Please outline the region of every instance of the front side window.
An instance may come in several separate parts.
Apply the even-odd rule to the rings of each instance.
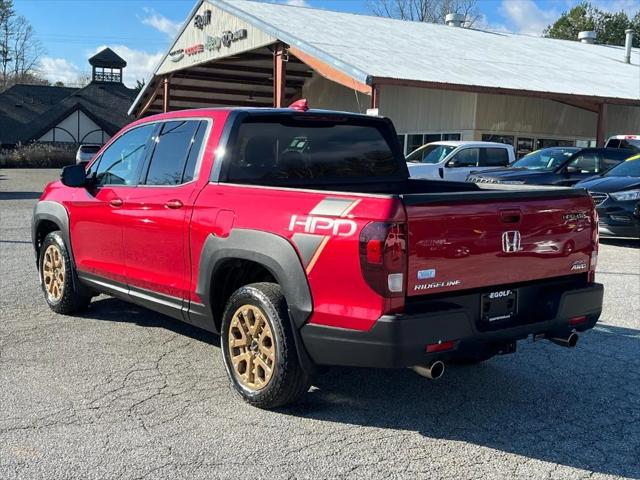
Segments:
[[[202,122],[195,120],[179,120],[165,122],[155,140],[155,145],[145,181],[141,183],[148,185],[177,185],[192,179],[194,174],[195,160],[199,151],[202,137],[196,146],[197,138]],[[190,171],[186,171],[185,166],[189,165]]]
[[[356,179],[365,180],[377,177],[397,176],[401,174],[400,164],[391,147],[397,143],[387,126],[377,121],[343,118],[279,118],[267,119],[258,117],[242,123],[238,129],[235,145],[226,174],[227,181],[243,183],[258,181],[274,185],[310,181],[317,183]]]
[[[496,167],[507,166],[509,162],[509,158],[507,149],[503,148],[485,148],[484,151],[484,157],[481,162],[481,166],[494,166]]]
[[[450,162],[452,167],[473,167],[478,166],[479,162],[480,154],[480,148],[467,148],[462,150],[455,155]]]
[[[155,128],[155,124],[148,124],[128,131],[115,140],[102,154],[98,160],[92,164],[89,174],[95,174],[95,182],[97,186],[110,185],[133,185],[137,183],[140,171],[145,158],[148,142]]]
[[[599,170],[599,159],[598,155],[594,152],[586,152],[579,155],[567,165],[567,172],[588,173],[597,173]]]

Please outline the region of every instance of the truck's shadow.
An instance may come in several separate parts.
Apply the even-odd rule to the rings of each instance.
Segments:
[[[640,330],[601,326],[584,335],[577,349],[569,350],[544,342],[533,344],[524,343],[517,354],[493,359],[480,366],[449,368],[442,379],[435,382],[426,380],[407,370],[332,369],[316,378],[313,389],[299,405],[281,410],[282,414],[352,425],[414,431],[430,439],[457,440],[529,458],[611,475],[640,479]],[[87,316],[96,319],[133,322],[146,326],[162,327],[217,346],[219,341],[217,336],[149,311],[111,298],[94,302]]]

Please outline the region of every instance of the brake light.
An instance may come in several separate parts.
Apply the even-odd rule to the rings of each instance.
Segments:
[[[298,111],[305,112],[309,110],[309,108],[308,103],[306,99],[300,99],[290,104],[288,108]]]
[[[599,249],[599,216],[597,211],[595,208],[591,211],[593,212],[592,222],[593,220],[592,235],[592,246],[590,259],[590,263],[588,275],[588,281],[591,283],[595,282],[595,271],[597,266],[597,262]]]
[[[364,279],[371,288],[380,295],[386,298],[403,296],[405,288],[406,272],[406,237],[404,225],[396,223],[372,222],[365,226],[360,233],[360,261]]]
[[[569,320],[569,324],[573,326],[581,324],[586,322],[587,321],[587,317],[585,316],[581,316],[572,318]]]
[[[455,341],[447,341],[443,342],[442,341],[432,344],[426,344],[426,353],[432,353],[445,351],[453,349],[455,345]]]

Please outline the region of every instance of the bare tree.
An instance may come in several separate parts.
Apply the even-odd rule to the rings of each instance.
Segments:
[[[40,58],[44,53],[44,49],[41,43],[36,39],[32,26],[26,18],[15,13],[12,0],[0,0],[0,89],[4,89],[15,83],[37,79],[37,65]]]
[[[444,24],[446,15],[450,13],[459,13],[465,16],[464,26],[468,28],[473,26],[481,17],[477,0],[368,0],[368,4],[371,11],[378,16],[421,22],[436,23]]]

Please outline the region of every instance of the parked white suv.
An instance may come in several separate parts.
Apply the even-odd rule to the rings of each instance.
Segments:
[[[513,146],[501,143],[474,141],[439,141],[424,145],[408,155],[406,159],[411,178],[423,178],[454,181],[465,181],[470,171],[479,172],[488,168],[505,167],[515,161],[515,154]]]
[[[78,149],[76,155],[76,162],[77,164],[89,162],[98,151],[99,151],[102,146],[94,144],[82,144]]]

